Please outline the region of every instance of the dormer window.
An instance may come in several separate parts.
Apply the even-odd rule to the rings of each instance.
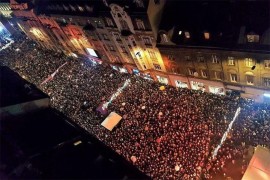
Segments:
[[[250,33],[248,34],[247,35],[247,42],[251,43],[255,43],[259,42],[259,35],[258,35],[254,33]]]
[[[245,58],[245,61],[246,67],[250,67],[254,66],[254,62],[253,59],[249,58]]]
[[[204,32],[204,38],[207,40],[211,39],[210,38],[210,33],[208,32]]]
[[[83,12],[84,10],[84,8],[80,6],[78,6],[79,11]]]
[[[187,30],[185,33],[185,36],[188,40],[190,38],[190,34]]]
[[[161,38],[163,42],[168,42],[168,40],[167,35],[163,33],[162,35],[161,33]]]

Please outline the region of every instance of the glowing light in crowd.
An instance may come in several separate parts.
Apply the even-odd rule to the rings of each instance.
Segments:
[[[266,97],[269,97],[270,99],[270,94],[266,93],[264,93],[265,98]]]
[[[216,156],[218,151],[226,139],[228,134],[231,129],[233,124],[240,113],[241,108],[239,107],[236,111],[236,112],[233,119],[230,123],[227,129],[223,135],[223,136],[220,143],[215,149],[213,152],[212,158],[216,158],[214,157]]]
[[[1,48],[0,47],[0,51],[1,51],[7,48],[13,43],[15,42],[12,40],[10,40],[10,42]]]
[[[48,76],[40,85],[42,85],[48,82],[49,81],[53,80],[54,76],[58,73],[61,68],[67,64],[67,62],[65,63],[59,67],[56,71],[49,75]]]
[[[120,93],[124,90],[122,89],[125,89],[128,84],[129,86],[130,80],[131,79],[127,79],[122,87],[118,88],[116,93],[113,94],[108,102],[104,103],[102,107],[103,109],[107,108],[110,103],[115,99],[116,99],[116,97],[120,94],[122,94]]]

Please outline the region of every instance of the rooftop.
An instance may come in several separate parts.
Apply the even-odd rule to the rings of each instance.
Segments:
[[[178,45],[187,45],[220,46],[230,46],[236,44],[246,44],[246,35],[248,34],[260,36],[260,41],[256,45],[270,45],[268,36],[270,32],[270,2],[265,0],[255,1],[250,1],[236,0],[232,1],[228,0],[220,1],[209,1],[204,0],[200,1],[189,1],[179,0],[181,1],[168,0],[165,6],[159,29],[167,32],[169,31],[173,32],[171,35],[171,41]],[[186,37],[186,32],[188,32],[190,37]],[[208,35],[208,38],[204,37]]]

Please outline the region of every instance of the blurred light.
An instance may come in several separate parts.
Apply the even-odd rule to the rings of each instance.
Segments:
[[[190,33],[186,31],[185,34],[185,36],[188,40],[190,37]]]
[[[73,53],[71,53],[72,56],[76,58],[78,58],[77,54]]]
[[[179,35],[183,34],[182,33],[182,31],[179,31]]]
[[[206,40],[210,39],[210,33],[209,32],[205,32],[204,35],[205,39],[208,39]]]
[[[264,93],[265,98],[266,97],[269,97],[270,99],[270,94],[268,93]]]
[[[75,141],[74,146],[76,146],[82,143],[82,141],[80,140],[76,142]]]

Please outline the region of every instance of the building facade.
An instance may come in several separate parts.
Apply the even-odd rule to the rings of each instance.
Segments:
[[[269,81],[270,39],[269,17],[267,1],[252,2],[236,1],[213,2],[209,1],[197,2],[162,0],[125,0],[81,1],[41,0],[34,4],[22,0],[18,2],[11,0],[10,4],[15,16],[19,19],[19,26],[29,37],[44,47],[63,52],[68,55],[77,56],[83,55],[94,61],[110,63],[116,69],[122,72],[136,73],[146,78],[155,80],[165,84],[219,94],[224,94],[229,91],[238,91],[242,97],[250,98],[260,101],[265,101],[264,94],[270,93]],[[262,10],[260,12],[248,13],[255,7]]]
[[[270,55],[270,43],[269,39],[270,33],[270,27],[268,22],[269,18],[268,2],[226,2],[212,6],[213,3],[202,2],[192,3],[185,2],[167,1],[164,7],[164,14],[163,14],[157,37],[158,41],[158,47],[161,53],[167,72],[159,77],[160,82],[167,83],[177,87],[188,88],[218,94],[224,94],[230,91],[237,91],[243,97],[253,99],[259,102],[270,100],[265,95],[270,94],[270,83],[269,85],[270,73],[269,63]],[[263,16],[257,15],[252,15],[248,12],[255,7],[260,8]],[[197,11],[196,15],[184,10],[191,7]],[[239,8],[244,10],[240,15],[234,12]],[[171,20],[173,16],[178,16],[175,21]],[[223,12],[217,12],[223,9],[228,9]]]
[[[100,62],[105,61],[113,65],[115,69],[125,72],[132,72],[144,74],[149,77],[153,70],[166,72],[161,55],[156,47],[156,40],[149,21],[147,13],[149,1],[136,0],[122,1],[71,1],[41,1],[36,4],[26,3],[19,3],[15,1],[11,4],[15,16],[20,20],[19,24],[23,31],[32,39],[39,43],[41,46],[60,51],[74,56],[83,55]]]

